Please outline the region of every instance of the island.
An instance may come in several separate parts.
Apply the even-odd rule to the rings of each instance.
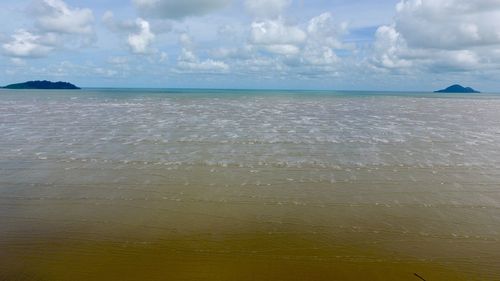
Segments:
[[[11,89],[50,89],[71,90],[75,90],[82,89],[70,83],[66,82],[58,81],[60,82],[54,82],[43,80],[45,81],[28,81],[23,83],[11,84],[4,87],[2,88]]]
[[[477,91],[470,87],[464,87],[460,85],[456,84],[442,90],[435,91],[435,93],[479,93],[481,92]]]

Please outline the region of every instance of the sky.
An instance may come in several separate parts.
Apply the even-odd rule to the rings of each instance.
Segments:
[[[68,81],[83,87],[199,88],[303,89],[425,91],[440,89],[455,83],[473,87],[483,91],[500,92],[500,0],[218,0],[90,0],[86,1],[66,0],[1,0],[0,8],[0,85],[30,80]]]

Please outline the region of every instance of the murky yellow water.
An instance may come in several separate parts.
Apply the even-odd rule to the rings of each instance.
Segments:
[[[409,259],[403,260],[391,258],[384,255],[388,253],[363,247],[334,246],[334,241],[328,242],[323,235],[267,234],[242,234],[214,237],[210,235],[184,236],[151,243],[75,242],[45,242],[29,247],[30,256],[8,262],[5,277],[15,280],[243,280],[418,280],[414,273],[420,274],[429,280],[467,280],[465,274],[458,273],[438,264]],[[13,261],[24,263],[20,266]]]
[[[113,165],[76,163],[60,166],[37,166],[32,169],[50,177],[51,183],[35,183],[36,179],[20,178],[15,175],[27,172],[11,170],[10,192],[5,191],[1,199],[0,268],[2,278],[9,280],[418,280],[415,273],[428,280],[497,280],[500,276],[500,254],[498,208],[484,201],[485,196],[496,197],[498,172],[451,168],[368,167],[337,170],[316,170],[267,167],[251,169],[236,167],[205,167],[187,166],[164,168],[142,163],[135,163],[115,170]],[[482,182],[470,183],[470,179],[479,175]]]

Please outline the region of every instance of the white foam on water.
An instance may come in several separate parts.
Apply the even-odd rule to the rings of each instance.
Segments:
[[[43,150],[42,159],[93,159],[97,161],[150,161],[162,163],[223,163],[235,165],[258,164],[301,166],[305,164],[322,166],[341,165],[398,165],[419,166],[448,165],[498,166],[500,157],[499,99],[449,99],[406,97],[378,97],[354,98],[333,96],[305,97],[283,96],[206,97],[152,96],[103,98],[86,96],[36,98],[28,95],[0,99],[1,152],[4,157],[29,158]]]

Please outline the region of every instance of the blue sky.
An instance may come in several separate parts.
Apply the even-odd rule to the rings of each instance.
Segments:
[[[37,79],[70,81],[84,87],[150,87],[237,88],[333,89],[342,90],[433,90],[459,82],[485,91],[500,91],[499,73],[500,65],[500,0],[385,0],[381,1],[313,0],[102,0],[79,1],[69,0],[3,0],[0,4],[0,46],[1,84]]]

